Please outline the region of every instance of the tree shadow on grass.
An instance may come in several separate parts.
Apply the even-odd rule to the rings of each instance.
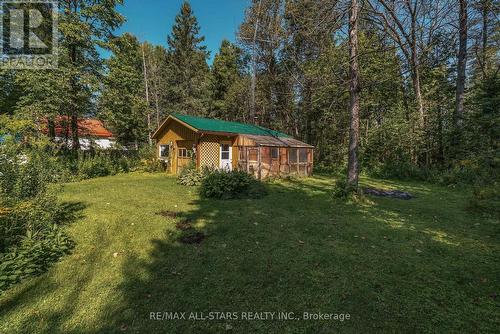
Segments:
[[[225,201],[199,200],[194,203],[196,209],[181,213],[177,219],[188,219],[193,222],[196,229],[206,234],[206,238],[200,245],[185,245],[178,242],[179,233],[172,224],[165,232],[164,238],[152,240],[153,248],[148,259],[130,257],[122,268],[124,279],[120,286],[123,300],[106,306],[107,311],[97,332],[158,333],[218,333],[226,331],[236,333],[274,333],[389,332],[493,331],[496,308],[489,295],[497,282],[498,263],[491,248],[465,243],[459,246],[437,240],[434,235],[422,232],[433,223],[416,216],[413,228],[396,228],[385,221],[399,221],[403,226],[408,225],[400,210],[394,210],[394,204],[378,199],[367,205],[345,205],[331,201],[331,183],[324,178],[305,183],[300,181],[272,183],[269,196],[258,200],[233,200]],[[152,314],[156,312],[187,312],[183,315],[188,318],[191,312],[197,312],[198,317],[220,316],[220,312],[235,312],[239,319],[207,320],[152,320]],[[297,320],[242,320],[243,312],[292,312]],[[350,313],[351,320],[342,322],[330,320],[303,320],[303,312]],[[402,201],[399,207],[404,208],[407,202]]]
[[[83,218],[84,218],[84,211],[87,206],[84,202],[76,201],[66,201],[59,204],[58,209],[58,215],[56,223],[63,225],[67,225],[75,222]]]

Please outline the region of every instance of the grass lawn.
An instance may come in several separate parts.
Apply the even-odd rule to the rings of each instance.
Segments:
[[[76,244],[72,253],[53,266],[47,273],[19,284],[0,297],[0,333],[222,333],[280,333],[463,332],[494,332],[500,328],[500,263],[499,222],[465,212],[467,192],[432,185],[363,179],[365,185],[398,188],[412,193],[418,197],[409,201],[383,198],[370,198],[371,202],[356,205],[336,203],[331,198],[332,178],[316,177],[299,181],[282,181],[269,184],[269,195],[263,199],[222,201],[200,200],[195,189],[177,185],[175,179],[159,174],[126,174],[64,185],[62,200],[80,209],[81,218],[67,227]],[[293,312],[299,319],[304,312],[349,313],[351,319],[342,322],[330,320],[224,320],[204,321],[176,320],[160,321],[150,320],[150,312],[191,312],[263,312]],[[200,245],[185,245],[176,241],[179,233],[175,227],[180,218],[167,218],[155,213],[163,210],[177,211],[196,222],[196,228],[208,235]]]

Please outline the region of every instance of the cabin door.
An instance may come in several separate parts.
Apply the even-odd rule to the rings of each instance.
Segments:
[[[230,143],[221,143],[220,146],[220,168],[226,170],[232,170],[232,147]]]

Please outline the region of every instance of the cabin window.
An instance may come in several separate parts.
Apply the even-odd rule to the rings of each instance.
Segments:
[[[229,160],[230,158],[230,148],[229,150],[230,145],[228,144],[221,144],[221,159],[224,160]]]
[[[159,157],[162,158],[168,158],[169,154],[169,146],[167,145],[159,145]]]
[[[249,149],[248,154],[248,160],[251,161],[258,161],[258,150],[256,149]]]
[[[306,148],[303,148],[299,149],[299,163],[306,163],[308,159],[307,160],[308,150]]]
[[[289,159],[290,163],[295,163],[299,162],[297,160],[297,149],[295,148],[290,148],[289,153]]]
[[[243,160],[242,161],[246,160],[246,149],[243,147],[239,147],[239,160]]]
[[[178,153],[178,157],[185,158],[189,157],[188,152],[189,151],[185,148],[179,148]]]
[[[274,159],[278,159],[279,157],[279,148],[273,147],[271,149],[271,158]]]

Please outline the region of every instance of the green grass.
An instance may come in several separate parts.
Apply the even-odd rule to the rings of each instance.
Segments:
[[[479,217],[465,211],[468,192],[424,184],[363,179],[365,185],[396,188],[409,191],[418,197],[409,201],[374,197],[360,204],[346,204],[333,201],[331,195],[334,180],[325,176],[298,181],[282,181],[269,184],[269,195],[263,199],[219,201],[199,199],[195,189],[177,185],[175,179],[161,175],[128,174],[96,179],[65,185],[62,200],[84,208],[78,221],[66,227],[76,243],[74,251],[55,265],[45,274],[19,284],[0,297],[0,333],[193,333],[280,333],[459,332],[495,332],[499,327],[499,221]],[[215,311],[294,312],[297,317],[303,312],[350,313],[349,321],[229,321],[149,320],[150,311],[204,312]],[[177,241],[176,220],[156,214],[159,210],[175,210],[197,222],[195,227],[208,235],[200,245],[184,245]]]

